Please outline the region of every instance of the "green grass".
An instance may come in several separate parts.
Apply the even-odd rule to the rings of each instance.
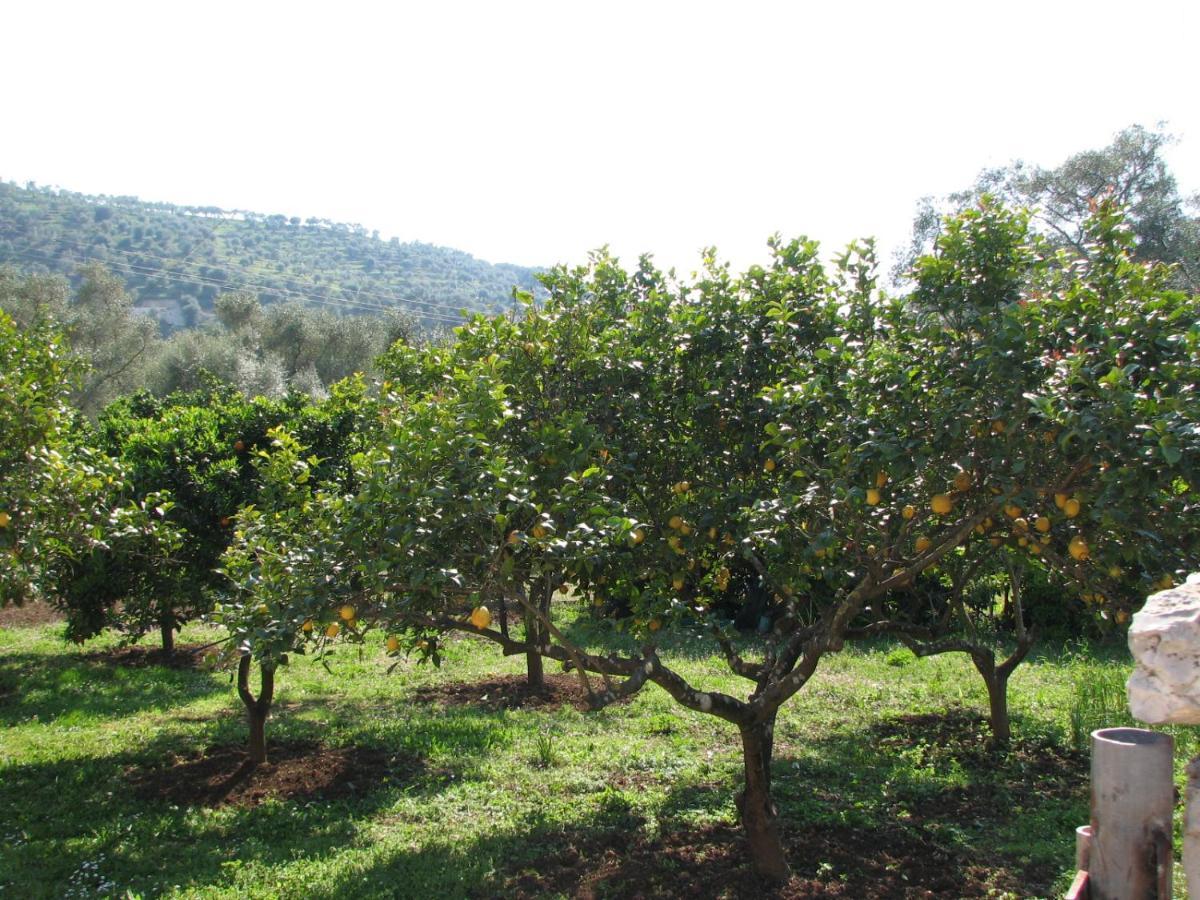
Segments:
[[[606,830],[643,838],[734,822],[733,795],[741,775],[738,735],[721,721],[681,709],[658,687],[647,687],[628,705],[589,714],[570,709],[497,712],[413,702],[414,690],[434,683],[521,672],[523,663],[470,640],[452,641],[442,670],[404,662],[390,675],[377,642],[362,653],[342,648],[330,661],[332,674],[312,659],[298,658],[280,674],[268,740],[300,739],[410,751],[424,761],[412,780],[385,783],[346,800],[265,803],[253,808],[184,808],[137,799],[128,787],[127,772],[165,758],[245,738],[241,707],[226,673],[116,667],[84,658],[104,640],[80,650],[62,643],[60,626],[0,629],[0,896],[351,897],[489,895],[556,848]],[[775,792],[785,831],[829,827],[918,829],[941,847],[1004,871],[1047,870],[1058,894],[1069,882],[1075,826],[1088,821],[1087,778],[1041,792],[1042,779],[1056,777],[1031,763],[1040,748],[1069,756],[1071,744],[1095,725],[1122,724],[1113,686],[1122,684],[1129,665],[1124,649],[1043,648],[1012,678],[1011,705],[1019,751],[1003,759],[985,753],[986,733],[969,714],[986,708],[984,689],[965,658],[948,656],[918,660],[882,643],[849,649],[824,661],[815,678],[782,712],[776,729]],[[684,674],[705,687],[744,694],[744,685],[696,646],[683,644],[671,654]],[[573,632],[598,647],[619,639],[580,621]],[[820,872],[821,860],[791,859],[798,873]],[[193,627],[183,641],[209,640],[212,634]],[[958,730],[948,739],[936,729],[947,720]]]

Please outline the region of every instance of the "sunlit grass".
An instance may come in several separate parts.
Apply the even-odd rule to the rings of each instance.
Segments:
[[[183,808],[140,800],[130,792],[125,772],[156,760],[246,738],[241,709],[227,673],[114,667],[86,657],[106,640],[80,650],[61,641],[59,626],[0,630],[0,893],[24,897],[118,895],[194,897],[460,896],[495,884],[554,849],[563,834],[615,827],[648,834],[734,820],[733,795],[741,775],[740,745],[731,725],[682,709],[658,687],[645,688],[630,704],[588,714],[573,709],[496,712],[415,702],[421,686],[523,671],[523,662],[470,639],[450,641],[441,670],[403,660],[391,675],[378,638],[362,651],[342,649],[324,666],[300,656],[280,673],[268,740],[308,739],[335,746],[362,745],[409,751],[425,761],[421,776],[338,801],[269,802],[253,808]],[[786,828],[825,822],[871,828],[903,821],[935,802],[983,787],[1000,802],[1023,776],[1013,761],[982,770],[936,740],[889,741],[879,724],[903,716],[987,707],[983,684],[961,655],[918,660],[892,644],[857,645],[824,661],[815,678],[782,712],[776,729],[775,791]],[[1070,747],[1083,729],[1121,711],[1109,701],[1130,667],[1121,650],[1043,648],[1012,679],[1011,709],[1016,737]],[[1073,857],[1073,827],[1088,820],[1087,784],[992,820],[987,829],[953,817],[927,824],[939,841],[985,859],[1052,866],[1064,888]],[[745,695],[749,684],[729,674],[718,659],[687,643],[663,656],[706,689]],[[582,621],[576,628],[598,647],[617,638]],[[203,643],[213,634],[193,627],[180,639]],[[799,871],[816,861],[792,860]]]

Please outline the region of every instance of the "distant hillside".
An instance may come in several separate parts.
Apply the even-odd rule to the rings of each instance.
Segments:
[[[454,324],[463,308],[493,313],[511,308],[511,288],[534,289],[535,269],[512,265],[494,265],[449,248],[384,239],[362,227],[323,220],[147,202],[128,197],[94,196],[0,182],[0,264],[11,264],[28,271],[47,271],[73,277],[80,264],[97,260],[122,278],[138,306],[154,314],[168,329],[198,324],[210,315],[217,295],[238,290],[256,293],[264,304],[289,299],[347,314],[366,314],[398,307],[430,325]]]

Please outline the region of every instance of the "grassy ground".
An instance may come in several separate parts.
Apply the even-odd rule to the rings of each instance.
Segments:
[[[589,714],[572,708],[500,710],[486,703],[449,705],[420,698],[432,688],[522,671],[522,663],[471,640],[454,641],[441,671],[404,662],[390,675],[377,643],[363,653],[341,650],[326,668],[302,657],[281,673],[268,740],[385,750],[410,762],[332,799],[313,796],[215,808],[148,799],[133,787],[139,773],[245,738],[241,707],[226,673],[119,665],[87,655],[108,646],[103,639],[80,650],[62,643],[60,624],[0,627],[0,896],[342,897],[543,895],[633,896],[678,894],[710,859],[713,879],[700,883],[702,894],[752,897],[757,890],[743,865],[732,805],[741,767],[736,733],[719,721],[683,710],[653,685],[627,705]],[[1129,659],[1123,649],[1045,648],[1013,676],[1012,705],[1017,743],[1007,758],[987,753],[983,686],[964,659],[952,656],[920,660],[887,644],[853,648],[825,661],[813,682],[784,709],[777,730],[776,795],[797,874],[790,896],[957,896],[956,883],[1003,897],[1060,895],[1069,881],[1075,826],[1088,821],[1086,755],[1071,746],[1092,727],[1122,723],[1118,702]],[[680,670],[711,688],[744,692],[716,661],[682,645],[674,649]],[[213,635],[193,627],[181,639],[200,643]],[[1187,734],[1178,757],[1195,751]]]

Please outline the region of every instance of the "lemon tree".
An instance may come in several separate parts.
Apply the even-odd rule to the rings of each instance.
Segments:
[[[831,266],[822,265],[815,243],[773,241],[771,262],[736,275],[709,253],[699,274],[685,280],[659,271],[645,258],[630,272],[605,253],[546,276],[548,300],[516,321],[473,319],[444,347],[393,351],[377,440],[355,459],[355,491],[310,497],[302,514],[257,550],[248,532],[242,555],[247,610],[256,597],[295,634],[309,622],[328,623],[344,604],[389,633],[388,652],[433,656],[447,631],[468,631],[512,654],[556,660],[578,676],[597,707],[654,683],[685,708],[726,721],[741,737],[745,779],[737,804],[756,870],[783,879],[788,870],[771,795],[771,763],[777,710],[808,683],[823,658],[866,627],[913,624],[897,616],[896,593],[938,573],[994,574],[1001,550],[1074,584],[1091,584],[1121,558],[1136,572],[1161,569],[1163,558],[1137,528],[1194,513],[1196,339],[1194,307],[1126,258],[1117,215],[1102,210],[1095,234],[1113,248],[1085,266],[1064,266],[1029,233],[1022,216],[988,205],[949,224],[938,254],[922,262],[917,292],[892,298],[878,290],[870,245],[853,246]],[[602,618],[635,637],[636,650],[601,654],[571,639],[530,586],[568,585]],[[681,633],[710,644],[747,686],[742,693],[690,682],[672,664],[670,648]],[[748,584],[762,601],[760,630],[746,636],[731,624]],[[511,598],[531,623],[516,633],[481,611]],[[1124,347],[1141,339],[1139,315],[1160,329],[1149,350]],[[1132,390],[1110,373],[1119,354],[1157,374],[1121,369]]]
[[[1042,618],[1080,624],[1087,616],[1123,624],[1147,594],[1174,580],[1200,560],[1197,535],[1200,450],[1200,335],[1197,299],[1172,290],[1167,267],[1134,262],[1130,234],[1112,203],[1100,204],[1086,226],[1089,254],[1080,261],[1052,251],[1029,231],[1026,218],[987,201],[949,222],[934,254],[917,262],[915,293],[884,317],[890,345],[879,372],[888,400],[871,407],[870,421],[887,440],[873,449],[892,476],[893,496],[876,515],[909,523],[899,543],[868,537],[891,556],[919,555],[941,536],[975,516],[975,528],[940,569],[943,590],[893,598],[893,607],[880,606],[874,628],[905,636],[919,654],[951,650],[968,653],[988,686],[993,733],[1000,743],[1009,739],[1006,681],[1034,645],[1033,623]],[[1024,588],[1042,584],[1037,598]]]
[[[170,508],[169,496],[157,493],[135,498],[121,463],[94,447],[95,436],[68,402],[78,370],[53,329],[34,323],[20,330],[4,312],[0,314],[0,418],[6,423],[0,438],[0,605],[38,598],[62,606],[61,585],[91,558],[104,553],[123,562],[115,577],[124,578],[124,568],[145,559],[160,573],[170,573],[172,554],[178,545],[177,534],[162,519]]]
[[[160,398],[141,393],[120,399],[102,410],[95,439],[101,449],[119,461],[127,475],[130,494],[139,501],[165,491],[173,501],[166,511],[166,521],[181,533],[168,584],[162,569],[149,558],[117,558],[112,551],[96,551],[78,562],[58,584],[72,635],[81,640],[111,627],[133,641],[149,631],[158,631],[165,652],[173,651],[175,631],[187,622],[207,614],[228,586],[216,569],[232,535],[239,508],[256,503],[262,482],[254,462],[259,451],[271,446],[269,429],[286,426],[320,459],[317,478],[344,482],[349,475],[348,457],[373,414],[362,379],[351,379],[333,386],[330,397],[317,403],[300,394],[277,400],[247,397],[225,386]]]

